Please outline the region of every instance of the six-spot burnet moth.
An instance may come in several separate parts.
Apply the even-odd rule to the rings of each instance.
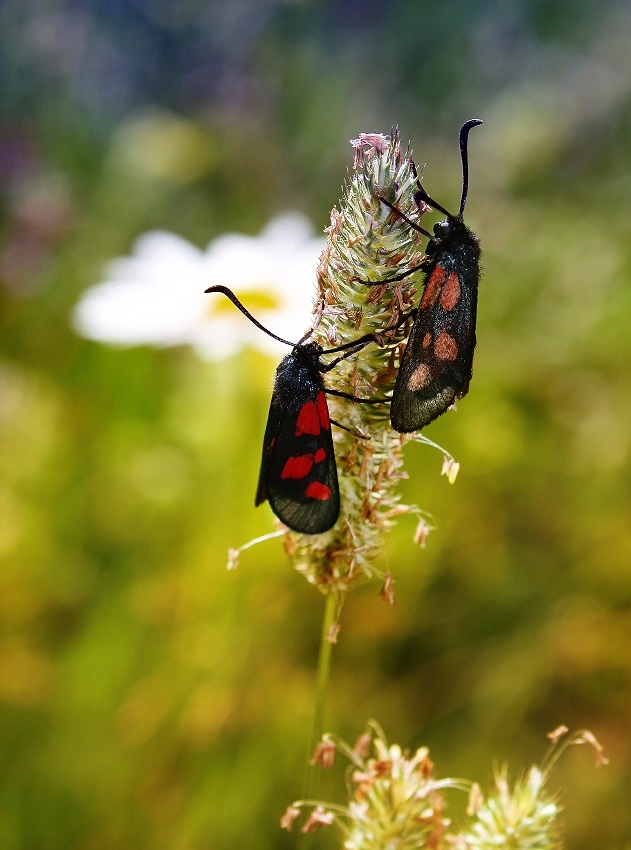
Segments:
[[[311,331],[295,344],[275,335],[254,318],[230,289],[217,284],[204,291],[208,293],[221,293],[227,296],[239,310],[259,328],[276,340],[292,347],[292,351],[281,362],[277,368],[263,444],[261,467],[255,502],[256,506],[268,500],[274,513],[289,529],[305,534],[317,534],[329,530],[339,518],[340,502],[337,472],[326,393],[366,403],[378,403],[384,399],[358,399],[348,393],[324,388],[323,374],[331,370],[342,360],[351,356],[372,341],[382,341],[374,334],[368,334],[344,345],[325,350],[318,343],[305,343]],[[345,352],[327,364],[322,363],[322,354]]]
[[[468,169],[467,142],[469,131],[483,121],[472,118],[460,128],[459,139],[462,168],[462,191],[459,212],[454,216],[429,196],[417,178],[418,188],[413,197],[418,207],[427,204],[445,214],[447,218],[434,226],[432,234],[422,228],[386,199],[380,199],[417,231],[429,237],[425,260],[420,265],[401,274],[369,285],[378,285],[399,280],[420,269],[424,272],[424,290],[400,364],[393,393],[391,409],[391,424],[395,430],[405,433],[420,430],[446,411],[456,401],[467,393],[472,375],[478,293],[480,249],[478,238],[462,221],[468,190]]]

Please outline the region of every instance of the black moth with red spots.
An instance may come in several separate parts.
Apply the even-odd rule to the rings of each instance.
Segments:
[[[456,401],[467,393],[472,375],[480,266],[480,245],[477,237],[462,221],[468,186],[467,138],[471,128],[483,122],[473,118],[462,126],[459,137],[463,178],[461,202],[458,215],[454,216],[431,198],[420,185],[414,196],[416,205],[428,204],[444,213],[448,217],[435,225],[432,235],[410,220],[391,203],[382,200],[416,229],[430,238],[422,265],[389,280],[399,280],[419,268],[425,272],[424,291],[400,364],[393,393],[391,409],[391,424],[395,430],[405,433],[420,430],[446,411]]]
[[[318,343],[292,343],[275,335],[254,318],[228,288],[218,285],[206,289],[207,293],[218,292],[227,296],[246,317],[271,337],[292,347],[292,351],[281,362],[277,368],[263,444],[261,467],[255,502],[256,507],[267,500],[277,517],[290,529],[305,534],[317,534],[329,530],[337,521],[340,511],[340,499],[336,465],[326,393],[365,403],[380,403],[382,399],[363,400],[337,390],[325,389],[323,376],[342,360],[352,356],[371,341],[382,341],[372,333],[343,345],[325,351]],[[321,363],[322,354],[345,352],[327,364]]]
[[[400,433],[419,430],[433,421],[467,393],[472,375],[476,323],[480,249],[477,237],[458,218],[449,218],[435,226],[433,240],[429,242],[424,293],[410,333],[396,379],[391,408],[391,426]]]
[[[261,467],[255,505],[268,500],[272,509],[282,522],[293,530],[308,534],[322,533],[332,527],[339,516],[340,503],[337,473],[328,407],[324,389],[320,357],[324,350],[317,344],[300,344],[282,360],[277,369],[263,445]]]

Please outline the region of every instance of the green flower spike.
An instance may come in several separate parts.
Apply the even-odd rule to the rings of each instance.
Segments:
[[[547,784],[554,765],[562,753],[571,745],[587,744],[592,747],[599,765],[608,763],[601,746],[589,730],[581,730],[562,740],[568,731],[564,725],[548,735],[552,744],[540,768],[534,765],[524,774],[517,778],[512,788],[508,780],[506,767],[496,773],[494,790],[485,801],[476,785],[470,800],[469,814],[472,818],[469,828],[458,836],[455,843],[457,850],[495,850],[499,847],[509,850],[555,850],[562,846],[559,818],[561,807],[557,799],[558,795],[548,789]]]
[[[342,831],[344,850],[418,850],[425,847],[434,850],[442,846],[442,838],[450,822],[443,817],[445,802],[442,791],[449,788],[458,788],[468,792],[471,784],[455,779],[436,780],[427,747],[421,747],[411,755],[396,745],[388,745],[383,732],[376,723],[371,722],[371,732],[361,736],[353,749],[343,741],[335,739],[334,747],[350,761],[347,782],[349,801],[347,806],[322,803],[318,801],[298,801],[288,808],[280,825],[289,830],[303,808],[319,812],[319,825],[324,823],[324,815]],[[313,829],[313,815],[309,815],[302,829]],[[325,743],[334,743],[332,736],[325,736]],[[373,757],[367,757],[372,743]]]
[[[374,721],[369,724],[370,731],[360,737],[354,748],[330,735],[325,735],[314,756],[312,763],[331,768],[336,751],[345,756],[350,764],[347,780],[348,804],[342,805],[313,800],[299,800],[290,805],[281,820],[281,826],[289,830],[305,808],[309,813],[302,828],[303,833],[335,823],[342,833],[344,850],[496,850],[553,850],[562,847],[559,820],[560,807],[555,794],[546,787],[557,759],[571,745],[588,744],[595,753],[597,765],[608,764],[602,748],[591,732],[584,730],[566,736],[567,727],[561,726],[549,735],[552,744],[540,767],[534,765],[511,786],[505,768],[496,775],[495,788],[485,800],[478,784],[462,779],[447,778],[437,779],[426,747],[421,747],[411,756],[397,745],[388,745],[380,727]],[[459,832],[449,830],[450,822],[445,816],[446,802],[443,791],[454,789],[469,793],[467,821]],[[373,758],[367,757],[372,745]]]
[[[402,316],[418,304],[419,272],[410,275],[399,282],[367,287],[362,281],[376,282],[388,279],[418,265],[423,256],[422,236],[379,199],[383,197],[413,217],[419,214],[412,197],[417,187],[408,150],[403,156],[397,130],[389,137],[378,134],[363,134],[351,143],[356,147],[353,171],[344,188],[339,209],[333,208],[327,241],[318,268],[318,290],[315,304],[312,339],[325,348],[347,343],[365,334],[380,333],[386,345],[371,344],[327,374],[327,387],[363,398],[382,398],[391,394],[396,376],[397,349],[407,333],[403,326],[394,331]],[[409,439],[435,445],[419,434],[405,436],[391,430],[388,404],[358,404],[329,395],[330,416],[352,430],[333,428],[339,475],[341,503],[341,517],[330,531],[312,537],[286,532],[285,549],[299,571],[325,593],[340,593],[361,576],[382,576],[371,563],[382,550],[384,536],[400,514],[413,513],[420,517],[415,539],[422,546],[430,529],[425,514],[419,508],[402,504],[396,488],[404,477],[402,447]],[[442,449],[448,463],[455,463]]]

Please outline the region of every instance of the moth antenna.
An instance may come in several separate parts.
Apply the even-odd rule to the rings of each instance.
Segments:
[[[292,347],[296,347],[296,343],[283,339],[272,332],[260,323],[247,309],[239,300],[232,290],[222,285],[215,285],[205,290],[205,293],[220,293],[225,295],[252,323],[269,336],[282,343]],[[307,335],[302,338],[301,342],[311,334],[311,330]]]
[[[462,221],[468,190],[468,160],[467,145],[469,132],[473,127],[484,123],[479,119],[471,119],[462,126],[459,133],[459,143],[462,166],[462,192],[459,211],[458,215],[455,217],[450,213],[441,205],[428,195],[417,176],[418,189],[414,194],[414,200],[418,207],[420,201],[428,204],[441,212],[451,219],[457,218]]]
[[[415,192],[413,197],[416,205],[419,206],[419,200],[438,210],[444,214],[449,218],[453,218],[452,214],[448,212],[445,208],[428,195],[426,191],[419,182],[419,189]],[[433,239],[435,237],[429,236]]]
[[[205,290],[205,293],[219,293],[223,294],[256,326],[268,335],[278,341],[294,348],[298,348],[313,334],[313,329],[308,330],[297,343],[286,340],[273,333],[259,322],[247,309],[238,298],[233,291],[222,285],[215,285]],[[379,344],[383,344],[379,334],[369,333],[355,340],[346,343],[323,351],[322,353],[326,354],[353,349],[348,356],[350,356],[370,342],[376,342]]]
[[[459,143],[462,166],[462,192],[459,211],[457,218],[462,221],[468,190],[468,156],[467,145],[469,132],[475,126],[481,125],[484,122],[480,119],[471,119],[462,125],[459,134]]]

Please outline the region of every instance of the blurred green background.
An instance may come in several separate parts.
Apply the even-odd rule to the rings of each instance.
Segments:
[[[348,139],[397,124],[427,167],[425,185],[447,208],[456,208],[461,186],[455,134],[463,120],[481,116],[486,124],[471,137],[471,187],[466,215],[484,248],[475,375],[469,397],[426,430],[463,465],[454,487],[439,477],[440,456],[427,447],[409,446],[406,497],[432,513],[437,528],[422,551],[412,545],[413,521],[403,519],[387,544],[381,565],[396,574],[397,606],[383,605],[373,584],[348,595],[335,657],[327,726],[351,740],[375,716],[393,742],[429,746],[439,774],[490,781],[493,763],[525,768],[543,755],[546,733],[560,723],[591,729],[604,744],[612,764],[596,771],[591,754],[576,748],[563,758],[551,784],[562,792],[570,848],[631,848],[631,484],[629,451],[631,408],[631,6],[622,0],[396,1],[178,0],[4,0],[0,6],[0,318],[0,590],[1,846],[4,850],[283,848],[297,841],[278,830],[278,816],[301,791],[323,599],[290,568],[277,540],[247,551],[237,572],[226,572],[226,550],[272,528],[271,511],[252,505],[274,361],[252,350],[211,364],[187,348],[114,348],[81,339],[72,330],[70,314],[81,293],[147,229],[169,229],[202,247],[226,230],[257,234],[278,211],[299,209],[322,231],[353,158]],[[173,117],[186,132],[175,140],[146,117]],[[324,795],[339,793],[340,775]]]

